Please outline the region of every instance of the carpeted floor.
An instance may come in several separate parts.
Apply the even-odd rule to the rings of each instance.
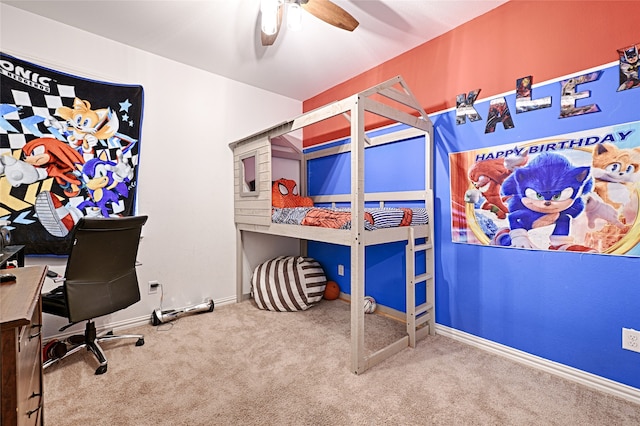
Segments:
[[[420,341],[415,349],[407,349],[360,375],[349,372],[349,304],[339,301],[325,301],[304,312],[280,313],[257,310],[251,302],[217,306],[213,312],[190,316],[156,327],[148,325],[126,331],[145,334],[145,346],[135,347],[133,340],[104,345],[109,362],[108,372],[101,376],[93,375],[97,363],[86,352],[62,361],[45,372],[45,423],[52,426],[79,425],[105,426],[218,425],[619,425],[640,425],[640,406],[514,362],[442,336],[430,336]],[[377,315],[367,315],[365,324],[368,348],[378,349],[402,332],[403,325]]]

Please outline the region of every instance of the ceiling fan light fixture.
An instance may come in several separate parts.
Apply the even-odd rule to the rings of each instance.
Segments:
[[[287,28],[294,31],[302,31],[302,10],[301,6],[297,3],[288,3],[287,18]]]
[[[262,32],[268,35],[276,34],[278,30],[278,9],[282,0],[261,0],[261,28]]]
[[[263,46],[271,46],[275,41],[280,31],[283,17],[286,13],[287,21],[287,27],[294,31],[299,31],[302,27],[302,9],[319,19],[335,27],[349,31],[353,31],[359,25],[358,21],[345,10],[330,0],[261,0],[260,11],[261,9],[261,42]]]

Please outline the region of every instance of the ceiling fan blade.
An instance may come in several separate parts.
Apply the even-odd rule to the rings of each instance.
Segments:
[[[300,4],[302,8],[316,17],[334,26],[348,31],[352,31],[358,27],[359,23],[355,18],[342,8],[328,0],[301,0]]]
[[[261,42],[263,46],[268,46],[273,45],[279,33],[281,27],[284,7],[281,3],[278,7],[277,15],[276,28],[275,33],[271,34],[268,34],[263,31],[261,25]]]

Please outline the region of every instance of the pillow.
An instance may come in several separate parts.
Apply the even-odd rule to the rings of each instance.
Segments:
[[[295,181],[282,178],[273,182],[272,189],[272,206],[278,208],[307,207],[313,207],[313,202],[311,198],[298,195],[297,185]]]

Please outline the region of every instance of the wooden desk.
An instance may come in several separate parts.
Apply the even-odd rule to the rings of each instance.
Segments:
[[[40,295],[47,271],[47,266],[32,266],[5,270],[0,270],[0,274],[8,272],[17,276],[17,282],[0,284],[0,408],[0,424],[4,426],[25,425],[43,425],[43,404],[42,341],[42,309]]]

